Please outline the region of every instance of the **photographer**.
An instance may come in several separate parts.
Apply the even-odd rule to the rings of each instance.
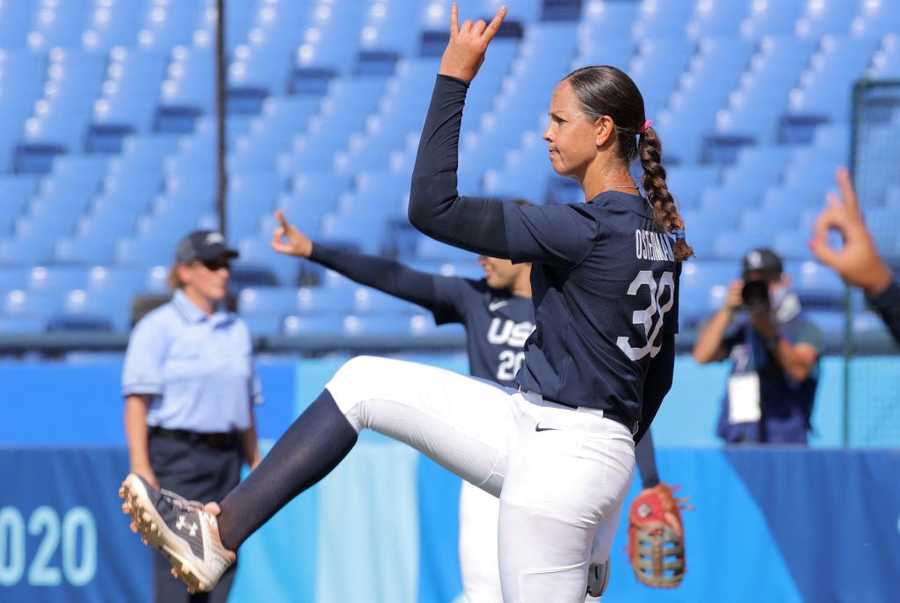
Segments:
[[[768,248],[751,250],[744,258],[742,279],[732,282],[722,308],[701,330],[693,350],[693,356],[701,364],[732,358],[732,370],[727,385],[717,432],[727,443],[806,443],[818,377],[820,334],[816,327],[802,317],[799,299],[789,290],[790,280],[784,273],[781,259]]]

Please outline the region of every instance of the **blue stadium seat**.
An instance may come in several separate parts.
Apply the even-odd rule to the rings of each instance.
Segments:
[[[374,316],[349,315],[343,318],[342,329],[343,335],[352,337],[357,336],[380,335],[391,335],[404,332],[409,329],[410,317],[406,315],[399,314],[389,314]]]
[[[94,266],[88,270],[87,289],[92,292],[98,292],[104,290],[120,290],[132,292],[139,292],[147,288],[147,277],[145,272],[139,269],[117,268],[106,266]]]
[[[742,24],[749,16],[753,3],[745,0],[717,0],[712,2],[696,2],[696,11],[686,28],[688,35],[692,37],[707,36],[722,36],[737,37]]]
[[[843,120],[849,112],[852,85],[866,70],[879,43],[878,38],[860,38],[829,35],[822,38],[820,53],[813,58],[812,69],[805,75],[801,86],[791,94],[789,106],[791,114],[809,114],[826,117],[831,121]]]
[[[31,291],[46,292],[58,292],[73,289],[84,288],[87,283],[87,269],[80,266],[38,266],[29,271],[28,286]]]
[[[261,114],[253,120],[247,133],[237,139],[229,159],[229,167],[236,171],[246,171],[252,169],[270,169],[276,162],[279,155],[289,150],[291,142],[296,135],[304,132],[310,119],[320,108],[320,99],[303,97],[269,97],[263,104]]]
[[[30,273],[30,269],[23,267],[14,267],[4,266],[0,268],[0,292],[6,292],[17,289],[24,289],[27,287]]]
[[[802,17],[807,4],[807,0],[779,0],[775,2],[757,2],[751,3],[751,12],[749,20],[741,26],[741,33],[746,36],[757,38],[767,35],[793,35],[797,21]]]
[[[89,319],[106,321],[111,329],[121,332],[127,332],[130,324],[132,298],[138,291],[121,288],[105,288],[97,290],[74,289],[66,295],[61,317],[72,318],[79,317]]]
[[[138,36],[139,42],[142,47],[156,49],[169,49],[178,45],[190,44],[193,40],[195,31],[205,22],[206,2],[171,2],[167,0],[151,0],[150,6],[145,15],[143,27]]]
[[[7,317],[38,318],[46,318],[53,313],[59,310],[62,302],[58,293],[48,292],[34,292],[23,290],[14,290],[6,293],[2,299],[2,307],[0,307],[0,315]]]
[[[276,274],[280,285],[287,287],[296,285],[300,267],[299,261],[295,258],[278,254],[272,250],[270,244],[271,232],[264,237],[252,237],[241,239],[237,247],[240,253],[240,260],[244,262],[267,266]]]
[[[424,259],[417,257],[405,257],[401,258],[402,263],[415,270],[431,274],[446,276],[452,276],[480,280],[484,276],[483,271],[472,253],[470,256],[463,259],[455,260],[433,259]]]
[[[589,2],[584,7],[578,30],[579,52],[573,67],[595,64],[606,64],[616,66],[622,69],[626,68],[636,46],[629,36],[622,36],[622,32],[631,31],[639,16],[641,7],[639,2]]]
[[[15,221],[28,206],[31,196],[35,193],[37,186],[37,180],[30,176],[12,176],[0,175],[0,237],[11,236]]]
[[[103,78],[106,61],[106,54],[77,49],[56,47],[49,52],[48,81],[45,87],[45,96],[35,104],[34,114],[25,122],[24,141],[32,147],[45,145],[66,151],[78,151],[82,148],[87,126],[91,118],[93,100],[99,91]]]
[[[87,28],[91,11],[91,0],[68,0],[64,2],[44,2],[36,16],[32,29],[28,36],[29,47],[42,49],[69,47],[67,48],[79,47],[82,43],[82,32]]]
[[[159,51],[150,51],[133,48],[116,47],[110,51],[110,64],[107,70],[107,78],[102,87],[103,96],[94,103],[93,112],[93,123],[107,128],[120,128],[127,133],[148,132],[153,127],[161,88],[169,58]]]
[[[468,251],[441,242],[426,236],[419,236],[416,252],[418,259],[433,260],[439,260],[459,263],[457,262],[473,261],[477,259],[476,255]]]
[[[667,169],[667,186],[675,198],[680,208],[695,208],[700,206],[701,195],[703,191],[715,185],[720,177],[720,169],[716,166],[687,165],[683,166],[678,165]]]
[[[162,85],[162,106],[180,110],[191,110],[210,114],[213,108],[214,93],[214,67],[213,52],[209,46],[178,46],[172,49],[172,59],[168,69],[167,78]]]
[[[651,39],[684,37],[689,22],[694,11],[694,2],[646,2],[641,5],[641,13],[633,29],[633,34],[636,39]]]
[[[361,316],[372,315],[383,316],[393,314],[410,315],[422,309],[418,306],[393,296],[368,287],[360,287],[353,291],[354,307],[354,313]]]
[[[257,336],[264,335],[277,335],[281,334],[283,319],[281,316],[265,314],[263,315],[254,314],[246,315],[240,316],[250,331],[251,335]]]
[[[239,311],[245,315],[270,314],[282,316],[297,312],[299,308],[299,293],[297,288],[291,287],[250,287],[241,290],[238,297]]]
[[[305,133],[294,140],[293,147],[285,157],[280,160],[279,170],[283,172],[301,173],[305,171],[332,171],[335,154],[339,151],[345,150],[352,135],[361,131],[365,128],[367,117],[376,111],[379,100],[385,91],[386,79],[382,77],[354,78],[340,79],[329,86],[328,95],[323,99],[321,112],[310,119]]]
[[[59,240],[54,247],[53,256],[54,261],[66,263],[97,264],[108,264],[114,262],[116,241],[112,237],[77,236]]]
[[[0,262],[8,264],[25,265],[48,262],[52,260],[54,243],[53,238],[46,237],[40,234],[33,233],[17,235],[12,238],[0,240]]]
[[[82,41],[85,47],[109,49],[118,46],[133,46],[137,43],[147,2],[143,0],[111,0],[100,5],[96,5],[90,12],[90,23],[88,29],[82,34]]]
[[[520,147],[507,153],[502,170],[488,170],[484,175],[484,192],[491,195],[526,199],[538,204],[544,200],[550,179],[553,173],[547,154],[547,144],[535,133],[527,132]]]
[[[855,33],[859,32],[868,37],[874,37],[894,35],[900,30],[900,6],[896,3],[882,0],[878,2],[867,2],[862,5],[862,16],[852,24],[852,31]]]
[[[711,258],[724,257],[733,277],[735,261],[750,245],[768,243],[792,261],[792,271],[802,272],[810,255],[805,239],[838,165],[847,161],[849,88],[857,76],[900,77],[900,7],[894,2],[702,0],[681,2],[597,0],[583,3],[577,21],[556,21],[553,3],[519,0],[510,4],[510,19],[523,26],[524,38],[498,37],[468,97],[462,132],[459,183],[461,192],[568,201],[549,167],[541,138],[550,90],[574,65],[609,62],[630,72],[643,90],[648,114],[664,142],[669,185],[688,223],[688,239],[697,253],[698,291],[683,287],[687,306],[707,311],[724,286],[707,278]],[[59,281],[53,288],[86,292],[77,312],[60,308],[50,326],[57,329],[107,303],[109,283],[122,280],[122,291],[162,290],[177,239],[194,227],[214,224],[215,125],[212,102],[214,12],[210,1],[138,0],[15,0],[0,3],[0,259],[10,265],[8,281],[0,274],[0,292],[24,287],[20,270],[51,261],[84,267],[46,266],[51,274],[84,272],[97,263],[110,272],[96,294],[91,284]],[[397,0],[250,0],[226,4],[232,102],[228,130],[229,234],[243,252],[242,261],[273,269],[283,287],[325,279],[315,299],[344,296],[353,305],[355,287],[305,262],[275,254],[269,247],[275,208],[285,209],[290,220],[319,240],[346,243],[367,251],[418,252],[412,264],[422,269],[481,277],[475,256],[417,236],[405,227],[404,204],[421,127],[437,65],[421,33],[444,33],[449,0],[420,3]],[[900,194],[887,182],[859,182],[876,238],[884,253],[900,252]],[[379,314],[401,314],[395,301],[373,293],[370,306],[346,307],[353,320],[296,327],[322,333],[423,332],[409,323],[375,325]],[[814,271],[797,284],[807,299],[834,294],[834,282]],[[289,329],[281,317],[251,311],[254,331],[270,334]],[[491,15],[501,0],[462,0],[461,12],[473,18]],[[792,123],[824,121],[795,139]],[[886,130],[863,145],[889,145],[895,135]],[[29,328],[44,329],[49,314],[34,318]],[[7,171],[48,173],[44,180]],[[313,309],[287,311],[304,320]]]
[[[665,37],[661,38],[638,38],[641,40],[637,55],[632,62],[629,73],[642,92],[645,104],[645,113],[650,116],[656,116],[665,108],[681,76],[686,70],[695,51],[695,45],[689,40],[683,37]]]
[[[12,49],[0,48],[0,95],[0,113],[4,118],[0,123],[0,173],[10,170],[13,166],[13,149],[23,138],[25,120],[32,115],[36,101],[42,97],[46,64],[46,53],[20,49]],[[16,5],[27,6],[28,0],[18,3],[5,2],[0,10],[9,11],[11,6]],[[12,38],[0,34],[0,39],[5,40],[9,39],[12,46]]]
[[[7,317],[0,315],[0,333],[33,334],[43,333],[46,329],[46,319],[42,318],[31,318],[33,317],[24,318],[19,316],[11,317]]]
[[[820,307],[843,308],[845,293],[845,286],[842,280],[833,270],[813,261],[804,261],[799,263],[789,262],[785,264],[785,272],[792,280],[792,285],[800,297],[805,308]],[[798,236],[802,240],[807,237]]]
[[[795,31],[799,36],[804,37],[818,38],[826,34],[841,34],[848,33],[856,17],[860,16],[860,3],[848,2],[840,0],[828,0],[808,3],[805,14],[798,20]]]
[[[766,36],[760,42],[759,50],[753,59],[749,71],[742,77],[741,84],[730,97],[728,108],[717,115],[717,132],[740,136],[748,136],[763,144],[771,144],[776,140],[778,132],[778,121],[787,107],[789,95],[796,84],[801,73],[807,66],[811,55],[816,47],[816,43],[810,40],[797,39],[791,36]],[[780,4],[769,2],[769,6]]]
[[[437,326],[432,315],[418,314],[411,317],[409,321],[409,334],[422,337],[438,335],[443,337],[456,336],[462,338],[466,336],[465,328],[462,324],[454,323]]]
[[[391,52],[400,55],[411,55],[417,50],[416,46],[419,42],[418,30],[409,24],[420,22],[423,7],[423,3],[395,1],[380,3],[367,3],[366,18],[360,33],[360,52]]]
[[[0,37],[4,49],[23,48],[28,44],[28,36],[42,0],[19,0],[14,2],[5,2],[0,5]]]
[[[307,315],[303,316],[291,315],[284,318],[282,322],[282,333],[289,336],[322,337],[332,337],[337,338],[343,334],[343,329],[344,317],[339,315],[331,314],[323,315]]]
[[[323,218],[320,233],[321,238],[330,243],[348,244],[356,246],[365,253],[374,254],[381,250],[386,230],[386,223],[384,215],[378,220],[364,213],[334,213],[327,215]]]
[[[364,11],[352,9],[357,7],[355,0],[334,0],[334,2],[320,3],[314,9],[309,27],[303,41],[297,49],[295,67],[302,69],[328,69],[340,74],[349,74],[355,63],[359,47]]]

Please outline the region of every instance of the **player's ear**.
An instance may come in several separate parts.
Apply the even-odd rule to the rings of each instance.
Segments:
[[[611,117],[606,115],[603,115],[596,119],[593,124],[595,144],[597,148],[601,148],[607,145],[615,139],[615,125]]]

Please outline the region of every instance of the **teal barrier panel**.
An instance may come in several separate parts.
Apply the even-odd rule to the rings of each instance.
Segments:
[[[679,589],[653,590],[637,583],[625,556],[625,513],[612,549],[612,578],[606,600],[639,602],[758,601],[798,602],[843,601],[878,603],[895,599],[900,560],[897,549],[900,490],[896,483],[899,450],[738,449],[660,449],[660,472],[667,481],[678,484],[696,509],[684,514],[688,573]],[[387,440],[362,440],[344,463],[313,490],[298,497],[243,547],[232,602],[450,603],[459,596],[459,570],[455,552],[458,480],[404,446]],[[129,530],[114,492],[128,459],[122,449],[23,448],[0,450],[0,601],[6,603],[124,601],[147,602],[150,595],[150,555]],[[626,503],[638,492],[635,484]]]

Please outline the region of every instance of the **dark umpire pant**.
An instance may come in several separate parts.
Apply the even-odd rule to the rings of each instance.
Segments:
[[[243,459],[240,434],[200,434],[179,430],[168,430],[150,427],[148,441],[150,462],[161,487],[176,492],[186,498],[203,502],[219,501],[239,483]],[[154,599],[156,603],[226,603],[234,578],[236,564],[229,569],[212,592],[190,595],[182,582],[172,576],[170,563],[158,551],[154,556]]]

